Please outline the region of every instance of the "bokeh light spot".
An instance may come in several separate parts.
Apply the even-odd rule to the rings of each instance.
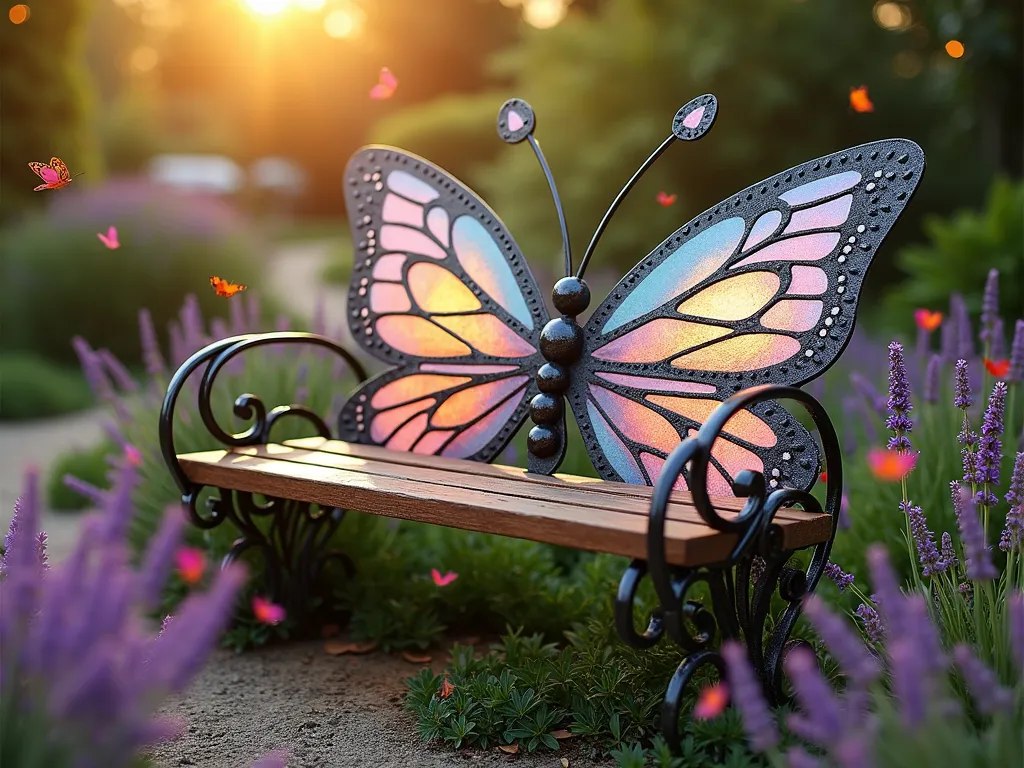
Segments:
[[[901,51],[894,56],[893,65],[893,72],[898,76],[902,78],[911,79],[920,74],[923,68],[923,62],[920,56],[916,53],[912,51]]]
[[[263,15],[274,15],[280,13],[285,10],[289,3],[289,0],[244,0],[249,8],[256,13]]]
[[[130,60],[131,68],[139,72],[146,72],[152,70],[158,62],[158,53],[153,47],[147,46],[141,46],[132,52]]]
[[[9,20],[15,24],[21,24],[28,20],[30,16],[30,10],[28,6],[24,4],[18,4],[11,7],[9,11]]]
[[[912,14],[908,7],[900,3],[881,0],[874,5],[872,12],[874,19],[879,26],[891,31],[899,31],[907,29],[912,21]]]
[[[945,50],[948,55],[953,58],[959,58],[963,56],[965,52],[965,48],[961,42],[957,40],[950,40],[945,45]]]
[[[346,38],[352,35],[355,30],[355,19],[349,11],[340,9],[333,11],[326,16],[324,20],[324,28],[328,36],[338,39]]]
[[[568,0],[524,0],[523,9],[523,18],[530,25],[540,29],[547,29],[555,26],[563,20],[567,11]]]
[[[326,4],[326,0],[294,0],[296,6],[304,10],[315,11],[323,9]]]

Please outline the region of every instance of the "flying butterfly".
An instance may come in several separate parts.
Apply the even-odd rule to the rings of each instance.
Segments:
[[[49,189],[58,189],[71,183],[73,179],[65,163],[59,157],[53,157],[49,164],[38,162],[32,162],[28,163],[29,168],[42,179],[44,183],[34,188],[34,192]]]
[[[231,283],[217,276],[210,276],[210,283],[214,290],[217,296],[229,298],[245,290],[248,286],[241,284],[237,284]]]
[[[703,138],[717,118],[718,100],[705,93],[676,113],[671,133],[624,186],[601,221],[574,275],[566,220],[547,163],[533,134],[537,118],[528,104],[515,98],[503,104],[498,117],[498,135],[509,144],[528,142],[546,175],[561,225],[566,276],[555,284],[551,298],[560,315],[552,319],[521,251],[491,208],[461,182],[426,160],[394,148],[373,146],[358,150],[346,168],[347,206],[357,253],[348,298],[349,330],[367,352],[393,367],[364,384],[344,405],[338,419],[341,439],[430,455],[491,461],[529,416],[534,423],[527,438],[530,471],[551,474],[566,453],[565,402],[570,406],[596,470],[607,480],[653,485],[668,454],[724,400],[742,388],[770,382],[798,386],[824,373],[848,344],[866,269],[919,183],[925,165],[921,147],[903,138],[870,143],[807,162],[745,189],[681,226],[628,272],[582,326],[575,319],[589,308],[591,294],[582,276],[603,232],[627,192],[672,143]],[[819,451],[810,434],[780,405],[766,401],[735,415],[713,447],[706,488],[713,495],[731,495],[732,480],[744,469],[762,472],[769,487],[811,488],[819,472]]]

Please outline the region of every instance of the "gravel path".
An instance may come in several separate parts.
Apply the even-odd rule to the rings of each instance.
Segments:
[[[578,754],[586,748],[566,739],[558,752],[509,755],[497,750],[464,749],[457,751],[422,743],[415,731],[414,715],[402,708],[405,680],[421,668],[395,655],[375,653],[364,656],[328,656],[319,642],[306,642],[237,654],[221,650],[205,669],[186,696],[166,709],[167,714],[184,716],[190,724],[184,737],[151,752],[157,767],[196,766],[214,768],[246,768],[259,756],[277,748],[290,751],[289,768],[447,768],[451,766],[538,768],[564,768],[561,759],[566,757],[570,768],[608,768],[610,761],[595,762]],[[434,669],[440,672],[447,657],[435,653]]]

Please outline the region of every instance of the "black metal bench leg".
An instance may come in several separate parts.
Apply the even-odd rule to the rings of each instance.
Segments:
[[[732,638],[742,639],[770,703],[777,706],[788,701],[783,664],[790,649],[803,643],[790,638],[800,614],[803,597],[813,590],[822,576],[836,532],[842,485],[841,455],[835,431],[822,406],[803,391],[788,387],[763,386],[745,390],[723,402],[696,436],[683,441],[668,457],[654,490],[649,517],[647,561],[633,560],[621,579],[616,602],[616,626],[621,639],[635,648],[649,648],[667,633],[686,653],[668,685],[661,715],[661,733],[676,754],[680,750],[679,725],[683,699],[696,674],[710,665],[724,678],[725,664],[719,652],[722,641]],[[777,488],[769,492],[761,473],[743,472],[733,480],[734,493],[747,501],[739,515],[723,519],[711,504],[704,481],[687,474],[694,504],[703,520],[715,530],[735,534],[737,541],[729,558],[715,564],[691,569],[667,564],[664,535],[667,505],[675,482],[687,467],[709,467],[712,445],[728,420],[740,410],[771,399],[795,399],[812,415],[821,439],[828,470],[825,508],[807,489]],[[794,552],[784,549],[782,530],[772,522],[778,510],[795,504],[812,513],[828,513],[833,518],[829,539],[814,545],[807,571],[789,565]],[[644,576],[650,576],[660,604],[652,615],[648,630],[642,635],[635,632],[633,614],[638,585]],[[775,593],[788,604],[765,642],[766,627]],[[705,583],[710,593],[710,610],[686,595],[697,583]]]

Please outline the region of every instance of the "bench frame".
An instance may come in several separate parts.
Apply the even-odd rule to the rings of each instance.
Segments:
[[[654,490],[649,514],[646,560],[633,559],[622,575],[615,600],[615,626],[622,641],[637,649],[649,649],[667,635],[685,654],[669,683],[662,708],[661,732],[675,753],[680,751],[679,721],[684,696],[696,672],[711,665],[724,677],[725,665],[718,649],[723,639],[742,638],[771,704],[787,701],[782,660],[791,648],[804,642],[790,639],[805,595],[814,590],[824,571],[837,530],[842,488],[842,454],[833,425],[821,404],[800,388],[764,384],[743,390],[723,402],[695,435],[682,441],[669,455]],[[325,568],[337,560],[350,576],[355,570],[347,555],[327,550],[328,543],[343,521],[345,510],[339,508],[312,510],[310,503],[275,497],[259,504],[250,492],[218,487],[198,510],[203,486],[190,481],[177,459],[173,435],[174,408],[192,373],[206,364],[197,392],[199,413],[208,432],[227,448],[269,444],[271,431],[284,417],[304,419],[323,438],[331,439],[331,427],[316,413],[303,405],[280,405],[269,410],[256,394],[243,394],[235,400],[234,414],[253,425],[237,435],[225,431],[213,417],[211,397],[216,377],[231,359],[252,348],[274,344],[304,344],[327,349],[342,358],[360,384],[368,378],[364,367],[352,354],[329,338],[311,333],[278,332],[237,336],[212,343],[186,360],[172,377],[160,412],[159,429],[161,453],[179,488],[189,522],[206,531],[229,521],[240,533],[222,562],[225,566],[251,549],[260,552],[265,561],[269,588],[274,600],[284,603],[300,622],[308,618],[308,596],[317,594]],[[706,478],[713,443],[736,411],[767,400],[793,400],[807,410],[818,432],[828,472],[825,507],[808,491],[788,488],[769,490],[761,472],[743,471],[733,482],[735,496],[746,499],[742,512],[730,519],[719,515],[707,493]],[[687,567],[668,564],[665,553],[666,510],[673,484],[685,467],[693,503],[705,524],[716,530],[738,535],[730,557],[716,564]],[[795,551],[783,548],[781,530],[772,520],[778,510],[792,505],[832,516],[829,539],[814,545],[807,570],[790,567]],[[650,577],[659,602],[643,633],[636,632],[634,614],[637,591],[644,576]],[[788,604],[765,642],[765,629],[775,592]],[[711,592],[710,608],[687,596],[701,583]],[[257,525],[257,518],[274,516],[266,533]]]

